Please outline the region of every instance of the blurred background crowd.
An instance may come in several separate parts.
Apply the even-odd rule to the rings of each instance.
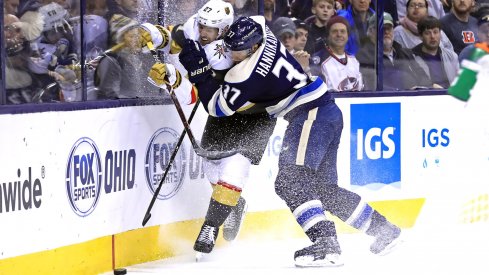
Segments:
[[[338,92],[349,91],[378,91],[378,63],[382,64],[382,91],[422,89],[446,89],[456,76],[461,62],[477,42],[489,42],[489,0],[393,0],[383,1],[383,34],[378,33],[377,17],[375,13],[377,0],[229,0],[235,10],[235,17],[262,14],[265,18],[268,26],[290,52],[296,56],[306,71],[325,80],[330,89]],[[146,81],[147,73],[152,63],[152,57],[142,53],[137,44],[131,47],[131,41],[137,40],[137,26],[143,22],[162,23],[167,26],[185,22],[204,4],[206,0],[166,0],[3,0],[4,42],[6,103],[11,104],[131,98],[138,98],[158,95],[159,91]],[[376,50],[379,40],[383,45],[383,54],[376,59]],[[81,2],[86,4],[81,12]]]

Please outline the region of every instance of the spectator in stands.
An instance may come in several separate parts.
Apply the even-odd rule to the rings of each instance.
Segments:
[[[276,16],[275,11],[275,0],[264,0],[264,16],[266,20],[266,23],[269,27],[273,25],[278,16]]]
[[[422,43],[413,48],[413,53],[415,54],[415,58],[433,83],[437,84],[444,88],[448,88],[456,76],[459,68],[458,57],[456,53],[448,49],[440,48],[441,32],[442,24],[440,20],[432,16],[427,16],[418,23],[418,31],[422,38]]]
[[[350,27],[347,20],[343,17],[339,16],[333,16],[328,22],[326,26],[327,32],[327,45],[324,49],[322,58],[321,69],[321,75],[329,90],[340,92],[345,91],[358,91],[363,89],[363,83],[361,74],[359,68],[359,63],[353,55],[348,54],[345,50],[346,45],[348,41]]]
[[[360,43],[366,36],[367,27],[368,23],[368,18],[375,13],[370,7],[371,0],[350,0],[350,4],[346,10],[342,10],[338,11],[338,15],[345,17],[351,27],[347,45],[346,46],[346,51],[351,54],[355,55],[359,49]]]
[[[296,41],[294,48],[295,51],[305,50],[305,48],[307,41],[309,33],[309,27],[301,20],[296,18],[292,18],[293,21],[296,27],[295,35]]]
[[[108,14],[107,12],[108,21],[110,21],[111,17],[115,14],[119,14],[132,19],[136,19],[138,15],[138,10],[139,6],[138,4],[138,0],[107,0]]]
[[[477,39],[477,19],[470,15],[472,8],[475,4],[474,0],[452,0],[452,8],[450,13],[441,18],[442,29],[452,43],[455,52],[459,54],[467,45],[475,43]]]
[[[275,35],[284,45],[291,54],[295,53],[294,52],[294,48],[296,43],[296,36],[295,38],[296,31],[296,27],[292,19],[287,17],[280,17],[275,20],[272,26],[271,30]]]
[[[478,28],[477,33],[478,41],[476,42],[482,42],[489,43],[489,9],[486,9],[484,13],[482,13],[480,18],[478,20]],[[470,53],[472,52],[474,48],[474,44],[471,44],[463,49],[459,55],[459,62],[462,62],[462,60],[469,58]]]
[[[44,22],[41,35],[37,40],[33,42],[39,54],[30,58],[29,63],[29,68],[34,77],[40,82],[42,86],[46,86],[55,81],[56,79],[52,73],[58,65],[71,65],[77,63],[78,59],[77,55],[73,51],[73,28],[68,21],[70,17],[69,11],[59,4],[53,1],[43,5],[37,10],[42,16]],[[58,91],[52,91],[43,95],[43,101],[60,101],[60,96]],[[81,79],[75,77],[72,84],[78,84],[79,90],[81,94]],[[82,98],[80,93],[79,99]]]
[[[383,18],[384,27],[383,42],[384,49],[383,52],[383,90],[400,90],[415,89],[420,86],[431,88],[432,84],[430,80],[414,59],[414,56],[411,50],[404,48],[394,40],[393,27],[394,29],[394,22],[392,16],[388,13],[384,13]],[[376,20],[376,16],[370,16],[367,33],[369,38],[362,45],[361,49],[356,56],[360,64],[360,69],[365,85],[365,90],[376,90],[376,81],[377,77],[375,68],[376,60],[375,58],[377,37]]]
[[[336,14],[336,11],[334,7],[334,0],[312,0],[312,8],[311,8],[313,15],[306,19],[305,22],[309,27],[309,33],[308,38],[305,49],[308,52],[312,54],[320,50],[324,47],[324,43],[326,39],[326,32],[325,27],[328,21],[332,16]]]
[[[310,0],[292,0],[290,6],[290,16],[293,17],[300,19],[305,21],[305,20],[314,15],[313,9],[314,3],[314,1]],[[338,10],[343,9],[346,7],[345,0],[335,0],[333,6],[335,10]]]
[[[430,15],[440,19],[441,18],[445,15],[444,5],[442,2],[446,0],[427,0],[426,4],[428,8],[428,15]],[[406,7],[409,1],[410,0],[396,0],[397,11],[399,20],[400,20],[405,17],[406,17],[406,11],[405,7]],[[454,0],[447,0],[448,1],[450,2]]]
[[[17,15],[19,4],[19,0],[4,0],[4,13],[6,14]]]
[[[399,20],[401,24],[394,28],[394,40],[399,43],[402,47],[410,49],[421,43],[421,38],[418,32],[417,27],[417,23],[422,19],[428,16],[428,0],[408,0],[405,7],[407,11],[407,16]],[[442,32],[441,47],[453,50],[453,46],[448,38],[444,32]]]
[[[33,94],[33,80],[27,66],[27,62],[29,58],[29,43],[25,38],[22,31],[19,18],[12,14],[4,14],[4,33],[6,56],[5,80],[7,104],[18,104],[31,102]]]
[[[107,6],[108,10],[106,14],[106,18],[108,22],[117,22],[118,20],[113,21],[115,15],[119,18],[123,16],[127,18],[132,19],[137,21],[138,11],[138,0],[107,0]],[[116,44],[114,36],[109,39],[108,47],[112,47]],[[118,30],[111,30],[112,25],[109,24],[109,33],[116,34]],[[193,2],[191,1],[185,1],[188,2]]]
[[[115,14],[109,23],[111,31],[110,35],[115,39],[114,42],[119,43],[124,42],[126,46],[120,50],[101,59],[95,73],[95,84],[98,90],[98,99],[104,99],[129,98],[136,98],[139,90],[143,87],[142,83],[146,82],[146,73],[143,69],[143,62],[139,37],[139,24],[134,20],[119,14]]]

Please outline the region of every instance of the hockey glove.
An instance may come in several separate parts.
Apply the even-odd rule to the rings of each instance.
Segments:
[[[171,32],[171,36],[172,40],[170,46],[170,53],[173,54],[177,54],[181,52],[183,43],[186,38],[184,34],[183,28],[182,24],[174,26],[170,26],[169,29]]]
[[[177,71],[173,65],[160,63],[158,62],[153,65],[149,72],[148,79],[149,82],[154,85],[161,88],[166,88],[166,85],[170,85],[174,89],[180,85],[182,80],[180,72]]]
[[[187,71],[190,82],[197,83],[205,81],[208,77],[212,76],[211,68],[206,56],[205,52],[201,45],[197,42],[193,40],[189,39],[185,39],[182,46],[182,50],[179,56],[180,61]]]
[[[152,42],[156,50],[157,49],[162,49],[167,46],[170,40],[170,31],[163,27],[164,26],[149,24],[151,23],[142,23],[139,29],[139,38],[141,47],[143,52],[147,53],[150,51],[147,46],[148,42]]]

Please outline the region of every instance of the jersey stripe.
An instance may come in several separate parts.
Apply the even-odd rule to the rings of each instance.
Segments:
[[[279,116],[283,116],[291,110],[298,106],[308,102],[310,102],[320,97],[327,92],[327,88],[324,82],[320,78],[316,78],[316,80],[302,88],[298,90],[282,100],[277,104],[266,108],[267,112],[271,115],[276,117]]]

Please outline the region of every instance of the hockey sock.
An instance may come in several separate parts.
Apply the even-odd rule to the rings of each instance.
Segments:
[[[305,232],[306,234],[312,242],[315,242],[318,238],[336,236],[336,230],[335,225],[332,221],[326,220],[324,220],[317,223]]]
[[[389,223],[385,217],[375,210],[374,211],[371,216],[370,223],[369,227],[368,228],[365,233],[368,235],[372,236],[376,236],[381,232],[379,232],[382,227],[387,223]]]
[[[222,225],[232,209],[232,206],[226,205],[219,202],[211,198],[208,210],[205,219],[205,223],[206,223],[214,227],[218,227]]]

